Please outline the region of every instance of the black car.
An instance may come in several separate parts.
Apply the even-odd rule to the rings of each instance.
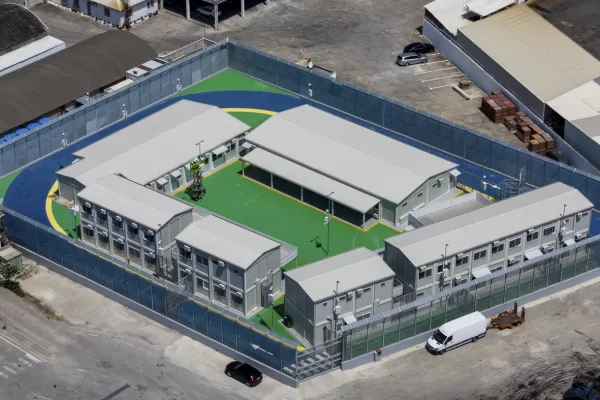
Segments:
[[[412,43],[408,45],[404,48],[404,53],[412,52],[421,53],[421,54],[434,52],[435,50],[434,46],[428,43],[423,43],[415,42],[417,43]]]
[[[262,380],[262,373],[253,367],[248,364],[236,361],[230,363],[226,366],[225,373],[227,376],[232,377],[237,380],[245,384],[246,386],[251,387],[257,386]]]

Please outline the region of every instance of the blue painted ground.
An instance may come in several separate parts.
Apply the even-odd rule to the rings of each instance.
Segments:
[[[72,145],[24,169],[13,182],[10,186],[4,198],[3,204],[10,209],[14,210],[46,226],[51,226],[45,211],[45,202],[48,193],[56,179],[56,171],[68,165],[72,162],[74,152],[95,142],[151,114],[184,98],[190,100],[213,105],[223,108],[250,108],[261,109],[279,112],[307,103],[396,139],[402,141],[451,161],[459,165],[459,169],[462,173],[458,180],[463,184],[481,190],[481,181],[485,175],[485,181],[496,185],[507,178],[492,171],[435,149],[406,137],[399,137],[384,129],[322,105],[302,99],[275,93],[248,91],[224,91],[194,94],[179,98],[167,100],[130,116],[125,120],[117,123]],[[594,220],[595,230],[600,233],[600,217],[595,216]],[[496,193],[490,192],[489,194],[495,197]]]

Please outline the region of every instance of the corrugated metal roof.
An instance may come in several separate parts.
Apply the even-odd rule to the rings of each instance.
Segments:
[[[125,4],[123,0],[94,0],[95,2],[104,6],[118,11],[122,11],[126,8]],[[129,7],[131,7],[137,4],[144,2],[146,0],[127,0]]]
[[[229,114],[216,107],[186,100],[182,100],[133,124],[75,153],[76,157],[84,157],[82,160],[61,170],[57,174],[73,178],[86,186],[108,174],[119,173],[132,180],[141,184],[146,184],[185,164],[198,155],[197,143],[204,139],[201,152],[206,153],[242,134],[248,130],[248,126]]]
[[[461,32],[541,100],[547,102],[589,81],[600,77],[600,62],[525,4],[521,4],[474,23],[461,27]]]
[[[482,17],[485,17],[511,5],[517,4],[515,0],[474,0],[469,2],[466,6],[468,10]]]
[[[483,196],[477,192],[473,192],[459,197],[443,201],[439,201],[415,211],[411,211],[411,215],[424,225],[429,225],[481,208],[490,204],[491,202]]]
[[[342,294],[395,276],[395,274],[379,255],[363,247],[362,247],[286,272],[286,279],[290,279],[296,282],[315,303],[334,296],[337,281],[339,280],[338,293]]]
[[[465,17],[466,12],[464,10],[467,4],[473,0],[436,0],[425,5],[425,9],[435,17],[451,34],[456,35],[459,28],[474,22]]]
[[[600,114],[600,84],[592,80],[552,100],[547,103],[551,108],[566,120],[573,121],[579,119],[596,116]]]
[[[249,163],[281,177],[311,190],[326,197],[333,191],[334,193],[331,197],[334,201],[345,205],[353,209],[363,213],[371,209],[379,203],[379,199],[359,191],[351,187],[320,174],[286,159],[259,148],[256,148],[244,157],[243,160]]]
[[[388,244],[400,249],[407,258],[416,266],[422,266],[441,259],[445,249],[445,245],[448,244],[448,256],[464,252],[491,243],[495,240],[515,235],[558,219],[563,210],[565,203],[567,216],[593,208],[593,204],[577,190],[562,183],[555,183],[550,185],[501,201],[468,213],[411,231],[385,240]]]
[[[267,252],[281,246],[281,244],[240,226],[227,221],[211,214],[196,221],[183,230],[175,239],[189,246],[207,253],[219,259],[236,266],[245,269],[249,267],[259,258]]]
[[[17,49],[0,56],[0,75],[7,73],[13,69],[8,70],[9,68],[25,62],[43,53],[49,52],[54,49],[54,51],[59,51],[65,48],[65,42],[51,36],[45,36],[45,37],[25,45]]]
[[[574,121],[570,122],[595,141],[598,142],[600,141],[600,114],[595,116],[586,118],[578,119]]]
[[[116,175],[109,175],[82,190],[78,195],[81,200],[87,201],[152,229],[158,229],[159,225],[163,226],[176,216],[192,210],[192,207],[181,201]]]
[[[14,50],[26,44],[34,41],[46,35],[47,33],[47,28],[43,23],[36,15],[21,4],[10,4],[0,4],[0,55]]]
[[[398,205],[429,178],[455,168],[455,164],[328,113],[309,106],[305,105],[275,115],[255,129],[246,137],[248,141],[256,145],[378,198],[388,200]]]

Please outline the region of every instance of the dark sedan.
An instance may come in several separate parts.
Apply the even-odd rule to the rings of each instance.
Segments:
[[[251,387],[257,386],[262,380],[262,373],[253,367],[248,364],[236,361],[230,363],[226,366],[225,373],[226,375],[235,379],[245,384],[246,386]]]
[[[420,53],[421,54],[434,52],[435,50],[434,46],[428,43],[423,43],[415,42],[417,43],[412,43],[408,45],[403,49],[405,53],[409,52],[413,52]]]

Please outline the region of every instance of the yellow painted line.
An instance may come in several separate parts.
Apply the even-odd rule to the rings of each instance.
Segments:
[[[223,108],[222,110],[229,113],[235,113],[233,112],[242,113],[251,113],[267,115],[273,116],[274,115],[278,113],[272,111],[260,109],[246,108]]]
[[[45,210],[46,208],[46,213],[52,227],[57,231],[63,234],[68,236],[67,234],[58,223],[54,216],[52,209],[52,197],[54,193],[58,190],[58,181],[55,181],[50,190],[46,199]]]

